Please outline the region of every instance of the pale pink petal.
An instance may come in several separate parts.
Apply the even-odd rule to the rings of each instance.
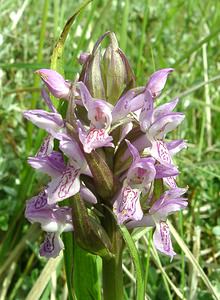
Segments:
[[[86,187],[83,185],[81,185],[80,191],[80,195],[82,199],[90,203],[95,204],[97,203],[97,199],[95,195]]]
[[[139,199],[140,195],[141,192],[137,189],[133,189],[128,186],[124,186],[115,201],[113,206],[113,210],[117,217],[118,223],[121,224],[127,221],[132,220],[141,220],[143,216],[143,211],[142,211]]]
[[[156,120],[154,123],[152,123],[148,131],[150,136],[157,139],[163,139],[167,133],[173,130],[183,121],[185,117],[184,114],[180,113],[169,113],[171,114],[164,115]]]
[[[40,255],[45,257],[48,258],[54,258],[58,256],[59,255],[61,250],[64,249],[64,245],[58,233],[47,233],[47,234],[43,243],[40,247]]]
[[[40,147],[36,155],[36,156],[41,157],[49,155],[52,153],[54,145],[54,140],[53,136],[49,135],[43,140],[43,142]]]
[[[179,99],[177,97],[174,101],[167,103],[166,103],[155,108],[153,114],[153,119],[155,120],[159,118],[164,115],[171,113],[174,109],[178,103]]]
[[[171,156],[168,149],[167,148],[166,143],[160,140],[156,140],[158,141],[152,141],[152,145],[150,149],[150,152],[153,157],[162,164],[165,165],[166,165],[169,167],[173,164]]]
[[[168,75],[175,70],[171,68],[167,68],[159,70],[152,74],[147,84],[147,88],[151,93],[154,98],[158,97],[163,89],[166,83]]]
[[[78,193],[80,189],[80,180],[79,178],[80,170],[70,165],[66,168],[66,169],[59,177],[55,178],[48,184],[48,188],[46,190],[48,197],[48,203],[51,204],[61,201],[74,195]]]
[[[158,250],[162,253],[171,257],[171,261],[173,258],[176,254],[173,249],[170,234],[169,227],[167,223],[163,221],[160,221],[160,222],[156,224],[156,228],[153,237],[153,241],[156,248]]]

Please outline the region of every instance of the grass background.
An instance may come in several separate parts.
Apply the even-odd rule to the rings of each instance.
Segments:
[[[181,153],[176,159],[181,171],[180,186],[189,185],[189,206],[188,210],[171,218],[172,223],[196,258],[216,290],[220,294],[220,167],[220,127],[219,122],[220,104],[219,89],[220,52],[219,48],[220,36],[220,1],[180,1],[134,1],[130,0],[120,1],[94,0],[78,17],[72,27],[65,46],[64,57],[66,78],[73,80],[80,69],[77,58],[81,52],[91,50],[94,43],[101,34],[108,30],[114,31],[118,38],[120,46],[128,57],[137,77],[137,85],[143,85],[154,70],[165,67],[174,67],[175,71],[169,79],[164,92],[159,102],[164,102],[179,96],[181,100],[177,110],[186,113],[186,121],[170,137],[188,139],[189,148]],[[25,299],[47,262],[38,256],[38,246],[42,238],[35,227],[30,227],[23,215],[25,200],[36,194],[45,179],[37,175],[26,164],[27,156],[34,154],[42,138],[42,132],[26,123],[22,116],[23,109],[44,108],[40,95],[40,82],[33,72],[38,68],[49,67],[52,50],[66,21],[78,6],[78,1],[6,0],[1,2],[0,21],[1,26],[0,41],[0,199],[0,299]],[[174,248],[178,254],[171,264],[166,257],[159,255],[160,262],[150,247],[146,245],[146,239],[150,241],[151,232],[149,230],[146,235],[139,240],[138,246],[146,273],[147,288],[146,295],[147,299],[180,299],[171,283],[188,299],[212,299],[213,295],[204,284],[197,269],[185,256],[183,249],[174,242]],[[65,278],[62,263],[57,262],[58,267],[40,299],[66,299]],[[129,254],[125,251],[124,255],[125,287],[125,299],[135,299],[135,290],[134,285],[135,275]],[[147,255],[151,250],[151,258]]]

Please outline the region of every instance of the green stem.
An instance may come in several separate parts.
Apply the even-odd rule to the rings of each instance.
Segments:
[[[123,300],[123,278],[122,265],[122,261],[123,241],[114,219],[107,211],[105,217],[105,222],[104,226],[111,240],[113,248],[114,257],[110,259],[103,259],[102,269],[103,285],[103,300]]]

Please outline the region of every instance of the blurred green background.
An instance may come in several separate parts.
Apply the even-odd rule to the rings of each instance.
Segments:
[[[114,31],[118,38],[120,46],[127,56],[136,75],[137,85],[144,85],[151,73],[160,68],[169,67],[175,68],[175,72],[170,76],[159,103],[167,101],[180,96],[178,111],[183,111],[186,115],[186,119],[179,129],[172,133],[171,138],[185,138],[188,142],[188,149],[179,154],[176,160],[181,171],[179,186],[189,186],[189,206],[188,210],[171,218],[175,227],[204,270],[215,289],[220,293],[220,116],[220,52],[219,48],[220,38],[220,1],[179,0],[171,1],[94,0],[78,17],[72,27],[65,46],[64,58],[65,78],[73,80],[81,69],[76,57],[82,52],[91,50],[97,38],[107,30]],[[0,279],[0,299],[24,299],[34,284],[47,261],[38,256],[38,249],[41,238],[36,228],[31,228],[23,215],[26,200],[37,193],[43,183],[42,175],[38,175],[29,168],[26,162],[27,156],[35,154],[43,135],[41,131],[27,124],[22,115],[23,110],[37,108],[45,108],[40,96],[40,81],[34,73],[36,69],[49,67],[53,48],[67,20],[79,5],[79,1],[6,0],[0,2],[0,129]],[[199,273],[188,260],[179,246],[174,241],[174,248],[178,254],[171,264],[166,257],[159,255],[164,272],[187,299],[212,299],[212,295],[200,278]],[[161,269],[154,259],[150,259],[146,299],[179,299],[173,288],[164,276],[162,281]],[[64,270],[61,266],[56,279],[57,286],[50,282],[40,299],[66,299]],[[134,271],[128,254],[125,250],[124,257],[125,282],[127,299],[135,299]],[[144,264],[148,263],[146,256],[148,250],[143,241],[138,244]]]

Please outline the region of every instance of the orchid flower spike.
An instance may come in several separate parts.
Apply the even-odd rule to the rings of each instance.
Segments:
[[[58,256],[64,248],[61,236],[67,231],[75,230],[74,235],[79,246],[91,253],[102,256],[106,259],[112,258],[114,248],[109,219],[109,209],[114,214],[118,224],[123,224],[130,229],[140,226],[154,226],[153,242],[158,251],[173,258],[175,254],[172,244],[167,218],[171,214],[187,207],[187,200],[183,195],[187,190],[177,186],[177,179],[181,172],[175,162],[174,155],[186,147],[186,143],[180,139],[173,140],[168,134],[177,128],[185,118],[183,113],[174,111],[178,103],[179,99],[157,105],[156,100],[160,95],[165,87],[168,76],[173,72],[172,68],[161,69],[152,74],[146,85],[137,87],[132,69],[125,55],[121,49],[114,33],[106,32],[98,39],[90,53],[82,53],[79,58],[82,69],[75,81],[71,83],[55,70],[43,69],[36,71],[40,76],[44,84],[41,93],[42,101],[47,105],[48,111],[41,109],[28,110],[23,113],[24,117],[38,127],[46,131],[46,135],[39,149],[36,154],[28,158],[28,164],[49,179],[43,191],[36,196],[27,201],[25,215],[31,223],[39,223],[42,230],[46,233],[44,242],[40,245],[40,255],[50,258]],[[51,101],[50,94],[59,99],[69,100],[66,116],[56,109],[57,105]],[[61,206],[60,202],[68,198],[72,207]],[[103,49],[103,40],[108,42],[107,48]],[[53,98],[53,102],[58,101]]]

